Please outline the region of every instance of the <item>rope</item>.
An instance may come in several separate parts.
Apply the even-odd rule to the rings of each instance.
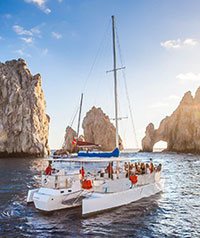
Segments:
[[[69,124],[70,126],[71,127],[72,127],[74,122],[79,110],[79,108],[78,106],[75,112],[73,117],[72,115],[72,117]]]
[[[122,69],[122,74],[124,81],[125,86],[125,90],[127,98],[128,104],[130,115],[132,125],[133,129],[133,133],[135,138],[136,147],[138,148],[138,142],[137,140],[135,127],[134,123],[133,114],[131,106],[130,98],[129,96],[127,83],[125,71],[123,70]],[[117,26],[116,28],[116,32],[117,46],[119,51],[119,55],[121,66],[122,68],[124,64],[123,63],[123,59],[120,45],[119,40],[118,32],[117,30]]]
[[[73,114],[72,115],[72,116],[69,123],[67,124],[72,128],[74,122],[79,110],[79,107],[77,107]],[[64,147],[65,143],[65,136],[64,134],[64,139],[62,139],[62,142],[60,144],[61,148]]]
[[[104,44],[104,40],[105,40],[108,33],[109,27],[110,29],[111,19],[108,24],[105,32],[101,40],[96,54],[92,63],[91,67],[87,76],[84,83],[82,92],[85,93],[86,91],[86,89],[89,79],[90,78],[93,71],[95,65],[99,56],[102,52],[103,44]]]
[[[92,63],[91,67],[87,76],[85,80],[83,85],[82,92],[85,93],[86,91],[86,89],[87,85],[92,73],[95,66],[99,57],[102,53],[102,51],[103,45],[107,35],[108,35],[108,31],[110,27],[111,21],[111,19],[108,23],[107,27],[102,39],[101,40],[96,54]],[[69,123],[70,127],[72,127],[77,116],[79,110],[79,106],[75,109],[75,113],[72,114],[72,118],[71,118]],[[65,142],[66,141],[62,142],[65,143]]]
[[[94,91],[97,92],[93,97],[93,100],[89,102],[97,106],[99,105],[102,98],[99,94],[99,89],[100,89],[102,85],[107,85],[107,81],[103,81],[106,80],[105,75],[105,71],[106,71],[102,66],[102,61],[104,66],[105,64],[106,66],[105,61],[107,59],[106,55],[108,51],[108,49],[110,49],[108,42],[111,42],[108,40],[110,37],[109,32],[111,23],[110,20],[106,30],[103,38],[100,45],[98,53],[98,59],[96,59],[95,65],[95,69],[101,69],[98,73],[98,75],[95,80],[95,85],[93,85]],[[105,91],[104,90],[104,95],[107,95]],[[107,90],[107,87],[104,89]]]

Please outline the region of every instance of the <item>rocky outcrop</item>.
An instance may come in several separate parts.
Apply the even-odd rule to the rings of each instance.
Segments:
[[[86,115],[83,121],[82,125],[84,132],[84,136],[85,140],[92,143],[101,145],[101,150],[105,151],[109,151],[113,150],[116,147],[115,142],[115,133],[116,131],[114,126],[110,121],[109,116],[105,115],[101,108],[99,108],[93,107]],[[119,138],[119,142],[120,144],[119,147],[121,151],[123,148],[122,141],[120,137]]]
[[[75,130],[74,130],[69,126],[66,128],[64,142],[62,148],[62,150],[67,151],[71,153],[75,152],[75,145],[73,143],[74,138],[76,138],[76,134],[77,135]]]
[[[58,155],[63,155],[65,154],[78,152],[77,141],[85,141],[84,136],[82,135],[79,136],[77,140],[77,134],[76,132],[72,127],[68,126],[67,127],[65,131],[65,133],[64,142],[62,148],[54,152],[56,153],[53,154]]]
[[[148,152],[152,152],[154,144],[155,144],[154,138],[155,136],[155,131],[153,123],[151,123],[147,126],[146,130],[145,134],[146,134],[145,138],[142,141],[142,145],[143,151]]]
[[[192,96],[190,91],[185,94],[180,103],[178,107],[173,113],[172,115],[162,120],[158,129],[154,129],[154,125],[151,123],[147,126],[146,130],[146,134],[142,141],[142,145],[143,151],[147,151],[149,152],[153,151],[154,144],[162,140],[167,142],[167,151],[183,152],[192,153],[200,153],[200,88],[198,88],[194,97]]]
[[[4,62],[6,63],[0,63],[0,156],[6,157],[17,156],[33,156],[42,157],[49,154],[48,139],[49,120],[50,120],[49,116],[45,114],[46,105],[43,91],[41,87],[41,77],[39,74],[32,76],[24,60],[20,59]]]

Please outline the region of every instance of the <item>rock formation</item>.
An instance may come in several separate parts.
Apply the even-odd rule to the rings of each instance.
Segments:
[[[74,130],[69,126],[66,128],[64,142],[62,148],[63,151],[67,151],[71,153],[75,152],[75,146],[73,145],[73,141],[76,136],[76,134],[75,130]]]
[[[49,118],[45,113],[46,105],[43,92],[41,86],[41,77],[39,74],[32,76],[24,60],[21,59],[4,62],[6,63],[0,63],[0,157],[23,156],[33,156],[42,157],[49,154],[48,140]]]
[[[172,114],[172,115],[162,120],[158,129],[154,129],[154,125],[151,123],[147,126],[146,131],[146,135],[142,141],[142,145],[143,151],[149,151],[149,152],[153,151],[153,147],[155,143],[159,142],[161,140],[167,142],[167,151],[183,152],[190,153],[200,153],[200,88],[198,88],[194,97],[192,96],[190,91],[185,94],[180,103],[178,107]]]
[[[114,149],[116,147],[115,142],[115,133],[116,131],[114,126],[110,121],[109,117],[103,113],[102,109],[100,108],[93,107],[86,115],[83,121],[82,125],[84,132],[84,136],[85,140],[92,143],[101,145],[101,150],[106,151],[110,151]],[[120,137],[119,136],[120,150],[124,149],[123,148],[122,141]]]
[[[77,134],[76,132],[72,127],[68,126],[67,127],[65,131],[65,134],[64,141],[63,145],[61,149],[55,151],[54,154],[55,155],[68,155],[66,154],[78,152],[78,148],[77,148],[75,140],[77,141],[85,141],[84,136],[82,135],[79,136],[77,140]]]

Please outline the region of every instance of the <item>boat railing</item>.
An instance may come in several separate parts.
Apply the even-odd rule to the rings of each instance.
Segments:
[[[69,174],[65,175],[61,175],[54,174],[50,175],[42,175],[42,187],[49,188],[59,189],[62,188],[70,188],[75,180],[79,179],[79,175],[77,174],[73,174],[73,176]]]
[[[111,177],[107,172],[103,173],[87,173],[85,176],[85,178],[97,180],[98,178],[98,180],[113,179],[111,180],[127,178],[132,175],[134,174],[130,173],[129,175],[127,171],[123,171],[119,173],[113,173]],[[138,174],[136,173],[137,178],[138,176],[139,183],[143,184],[145,183],[149,183],[157,181],[161,180],[160,179],[160,171],[153,171],[152,173],[148,174]]]
[[[103,187],[104,187],[105,184],[109,184],[109,186],[118,186],[121,184],[120,187],[116,188],[113,187],[111,190],[113,191],[113,189],[116,190],[123,190],[128,189],[129,185],[132,185],[126,182],[129,180],[125,173],[123,173],[118,175],[118,177],[113,174],[112,178],[109,178],[108,174],[105,175],[107,176],[101,177],[95,177],[94,180],[91,176],[90,179],[93,181],[93,185],[96,191],[104,191]],[[137,175],[137,184],[136,182],[135,186],[140,186],[149,184],[157,182],[159,182],[160,178],[160,172],[157,172],[155,171],[150,174],[145,174]],[[125,184],[125,188],[124,186],[123,184]],[[128,186],[127,188],[127,184],[129,184]],[[87,177],[88,178],[89,180],[89,177]]]

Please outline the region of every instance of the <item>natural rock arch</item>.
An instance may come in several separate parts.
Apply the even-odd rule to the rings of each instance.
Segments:
[[[162,140],[161,140],[157,142],[156,142],[153,147],[153,151],[163,150],[167,149],[167,142]]]
[[[180,103],[178,107],[172,114],[172,115],[162,120],[158,129],[155,129],[153,124],[151,123],[147,126],[145,134],[146,134],[142,141],[142,147],[143,151],[152,152],[154,144],[161,140],[162,140],[167,142],[167,151],[183,152],[190,153],[200,153],[200,88],[198,88],[194,97],[192,95],[190,91],[185,94]]]

